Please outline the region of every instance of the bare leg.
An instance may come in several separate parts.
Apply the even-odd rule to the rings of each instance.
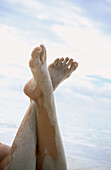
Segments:
[[[5,170],[34,170],[36,169],[36,165],[37,145],[36,147],[37,141],[37,127],[36,122],[37,124],[36,112],[35,104],[33,101],[30,105],[28,110],[24,118],[18,131],[12,146],[9,153],[8,157],[2,162],[1,167],[5,167]],[[1,168],[0,170],[2,170]]]
[[[38,137],[38,165],[38,169],[50,170],[57,169],[57,170],[62,169],[67,169],[66,161],[65,158],[64,151],[61,139],[57,121],[55,107],[53,93],[53,89],[51,81],[47,67],[46,62],[46,53],[45,48],[42,44],[41,47],[35,48],[32,53],[32,57],[29,63],[33,76],[33,77],[32,81],[28,82],[28,83],[25,88],[25,92],[30,98],[36,102],[36,104],[38,115],[37,119]]]

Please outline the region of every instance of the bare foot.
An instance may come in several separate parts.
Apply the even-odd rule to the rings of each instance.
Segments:
[[[44,46],[45,45],[40,45],[40,47],[36,47],[33,51],[31,56],[32,56],[29,62],[29,65],[33,75],[33,79],[32,79],[25,85],[24,90],[25,94],[35,101],[42,95],[44,94],[44,98],[45,96],[46,98],[48,93],[49,95],[47,96],[50,96],[50,95],[53,90],[52,84],[49,73],[46,62],[46,50]]]
[[[76,69],[78,65],[78,63],[73,61],[72,57],[70,60],[67,56],[64,61],[64,58],[59,59],[58,57],[51,65],[49,65],[48,69],[51,77],[53,88],[54,91],[60,83],[69,77],[74,70],[76,70]]]

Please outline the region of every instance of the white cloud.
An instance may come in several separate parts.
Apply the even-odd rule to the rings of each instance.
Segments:
[[[103,34],[96,28],[93,27],[95,26],[90,27],[88,26],[83,28],[79,27],[61,26],[57,25],[53,27],[54,31],[60,36],[63,41],[64,39],[64,44],[66,44],[66,47],[69,48],[73,56],[73,53],[74,55],[73,48],[75,51],[75,49],[79,52],[78,55],[78,59],[80,59],[81,71],[81,73],[88,74],[98,74],[104,77],[110,78],[111,66],[111,47],[110,49],[111,43],[111,36],[109,36],[109,37]]]
[[[29,44],[25,43],[24,39],[22,39],[22,38],[17,32],[15,28],[6,26],[4,25],[0,25],[0,48],[1,46],[0,53],[0,62],[3,63],[3,62],[8,63],[8,62],[20,65],[26,66],[27,62],[29,58],[29,52],[31,48],[31,46]]]
[[[81,9],[78,7],[73,5],[69,2],[59,1],[52,1],[52,3],[42,3],[41,1],[37,1],[33,0],[32,1],[28,0],[8,0],[8,2],[10,2],[14,5],[20,4],[21,6],[21,8],[20,8],[16,6],[16,7],[18,10],[26,13],[34,18],[47,20],[64,23],[69,24],[70,24],[72,23],[72,19],[76,20],[75,24],[77,21],[77,19],[78,15],[76,15],[81,13]],[[86,20],[85,18],[85,22],[87,22]]]
[[[111,0],[105,0],[106,2],[111,3]]]

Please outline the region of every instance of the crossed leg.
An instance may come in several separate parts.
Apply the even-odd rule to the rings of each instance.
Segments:
[[[39,151],[38,149],[39,156],[38,165],[39,165],[38,169],[42,169],[45,156],[47,159],[49,155],[51,156],[52,160],[55,160],[56,164],[54,162],[49,159],[51,161],[48,166],[50,165],[51,167],[51,163],[52,161],[54,165],[56,169],[60,169],[59,166],[64,165],[65,157],[63,160],[63,150],[59,133],[57,122],[55,114],[54,108],[50,102],[53,97],[52,92],[52,87],[49,75],[48,74],[45,58],[45,50],[44,46],[41,46],[41,50],[40,48],[36,48],[33,52],[32,54],[32,58],[30,62],[30,66],[34,77],[25,87],[25,93],[34,100],[35,100],[37,109],[39,114],[38,115],[38,122],[37,120],[38,126],[37,125],[38,131],[38,141],[39,147],[38,145]],[[33,158],[33,161],[28,161],[27,165],[27,169],[32,169],[36,169],[35,168],[30,168],[29,164],[32,167],[34,166],[29,162],[34,162],[37,160],[33,157],[35,156],[36,145],[36,139],[35,137],[31,145],[30,141],[30,137],[32,138],[31,139],[36,136],[36,130],[34,130],[35,125],[34,122],[35,118],[36,120],[36,115],[33,113],[36,113],[36,109],[34,109],[35,106],[33,102],[32,102],[21,126],[18,133],[14,143],[11,149],[11,158],[13,158],[14,159],[9,162],[15,162],[15,164],[17,164],[16,168],[18,169],[17,167],[22,164],[21,161],[17,163],[15,159],[14,158],[13,154],[18,155],[24,158],[25,157],[23,156],[28,157],[28,156]],[[49,66],[49,71],[51,76],[53,87],[54,90],[57,87],[59,83],[68,77],[77,66],[77,64],[75,61],[74,63],[72,59],[65,58],[65,62],[63,58],[62,59],[58,59],[53,63]],[[17,143],[17,141],[21,141],[19,137],[23,140],[25,125],[29,128],[29,133],[31,135],[25,135],[24,141],[24,145],[28,142],[30,144],[26,146],[27,149],[28,147],[31,152],[29,154],[25,153],[21,156],[22,150],[26,150],[21,146],[23,146],[23,142]],[[43,85],[43,81],[47,82],[44,78],[48,81],[49,85],[46,83],[45,90],[44,92],[44,84],[43,86],[38,82],[37,78],[39,79],[38,75],[42,76],[40,80],[38,81],[42,80]],[[44,96],[49,96],[49,100],[50,99],[48,103],[46,101],[46,106],[44,106],[44,102],[46,99],[46,97],[44,101]],[[59,144],[57,143],[56,142],[55,136],[59,136]],[[54,116],[49,114],[51,111],[54,112]],[[48,132],[48,128],[49,128],[49,132],[51,128],[52,129],[51,133],[46,133]],[[45,168],[47,167],[44,162],[45,169],[49,169],[50,167]],[[50,116],[54,118],[51,118],[53,123],[50,122]],[[39,62],[39,67],[37,64],[38,62],[37,57],[40,61]],[[17,146],[19,151],[21,151],[20,153],[17,153]],[[21,131],[23,132],[21,138],[20,135]],[[47,113],[47,109],[49,109],[49,113]],[[30,122],[31,118],[34,121]],[[42,134],[47,134],[46,136],[42,136],[44,135]],[[48,104],[48,108],[46,109],[47,104]],[[46,90],[46,89],[48,90],[48,95]],[[50,103],[52,108],[54,109],[50,108]],[[28,138],[26,142],[25,138]],[[62,151],[58,153],[58,151],[62,150]],[[23,162],[22,160],[23,164],[25,164],[24,160]],[[43,74],[46,72],[47,71],[47,74]],[[33,144],[33,148],[29,147],[32,146]],[[46,122],[48,122],[47,124],[46,126]],[[45,129],[45,131],[43,130],[41,129]],[[16,154],[15,154],[15,150],[16,150]],[[45,153],[44,155],[44,151],[46,151]],[[62,154],[62,158],[60,158],[61,156]],[[67,67],[70,66],[70,68]],[[31,128],[32,131],[30,131]],[[17,156],[14,157],[17,158]]]

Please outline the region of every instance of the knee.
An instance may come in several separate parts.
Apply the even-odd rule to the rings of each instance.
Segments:
[[[1,144],[0,147],[0,163],[8,156],[10,149],[11,148],[7,145]]]

